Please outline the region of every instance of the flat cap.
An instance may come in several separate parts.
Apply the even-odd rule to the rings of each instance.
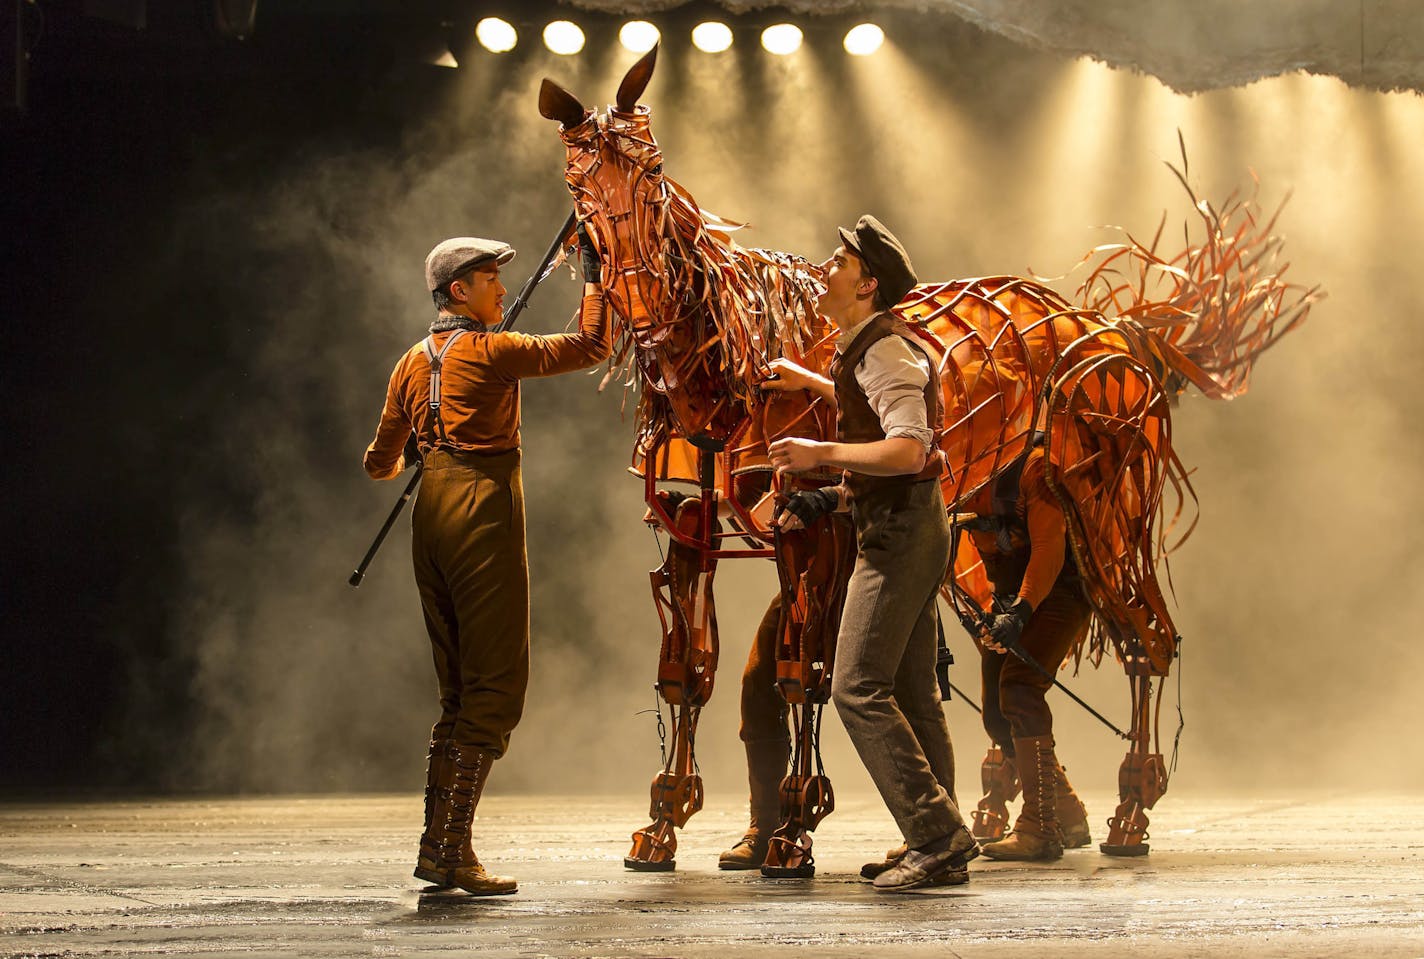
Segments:
[[[867,214],[860,217],[853,232],[842,227],[838,229],[843,245],[862,259],[870,275],[875,278],[886,302],[893,306],[901,300],[919,281],[907,252],[895,236],[875,217]]]
[[[471,269],[491,261],[502,265],[515,257],[515,250],[507,244],[500,241],[473,237],[456,237],[442,241],[431,250],[425,261],[425,277],[428,289],[432,292],[439,290]]]

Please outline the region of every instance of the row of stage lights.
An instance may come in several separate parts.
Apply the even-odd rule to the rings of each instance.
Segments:
[[[477,22],[475,31],[477,40],[487,50],[494,53],[504,53],[513,50],[519,42],[518,32],[513,25],[500,18],[488,17]],[[579,53],[585,45],[585,35],[578,25],[568,20],[555,20],[544,27],[543,40],[546,47],[556,55],[573,55]],[[707,53],[722,53],[733,45],[733,32],[725,23],[706,20],[691,30],[691,41],[696,48]],[[803,40],[803,33],[795,24],[779,23],[766,27],[761,34],[762,48],[775,55],[789,55],[799,49]],[[633,20],[624,23],[619,32],[620,43],[631,52],[644,53],[651,49],[662,36],[657,26],[647,21]],[[874,54],[883,44],[884,34],[880,27],[870,23],[862,23],[847,31],[843,44],[848,53],[859,56]]]

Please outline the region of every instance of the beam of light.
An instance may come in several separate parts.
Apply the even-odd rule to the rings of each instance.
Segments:
[[[517,30],[507,21],[494,17],[485,17],[478,22],[475,29],[476,38],[485,49],[494,53],[505,53],[514,49],[518,41]]]
[[[803,36],[802,31],[793,24],[781,23],[767,27],[762,33],[761,40],[763,48],[774,55],[783,56],[793,53],[801,47]]]
[[[452,53],[447,49],[431,61],[432,65],[447,68],[456,69],[460,66]]]
[[[844,39],[844,47],[848,53],[857,56],[864,56],[872,54],[879,50],[885,40],[883,30],[878,26],[871,23],[862,23],[849,30]]]
[[[844,74],[847,97],[835,107],[840,122],[851,124],[867,143],[901,142],[904,129],[917,130],[914,149],[876,151],[873,176],[867,176],[866,159],[835,157],[837,174],[857,183],[855,207],[839,214],[853,218],[857,212],[882,210],[897,221],[886,221],[908,248],[921,277],[938,279],[982,273],[1012,271],[1000,258],[981,255],[980,249],[998,238],[996,204],[1001,203],[998,168],[1003,161],[991,151],[974,119],[972,103],[980,88],[976,81],[964,86],[946,82],[939,68],[904,50],[890,37],[875,57],[833,56],[834,65]],[[886,109],[886,94],[895,90],[896,109]]]
[[[574,23],[566,20],[558,20],[548,23],[543,32],[543,39],[546,46],[553,53],[566,56],[576,54],[583,49],[585,42],[584,32]]]
[[[624,23],[619,32],[619,40],[623,47],[633,53],[646,53],[660,40],[660,32],[655,25],[647,21],[635,20]]]
[[[698,24],[692,31],[691,37],[694,45],[698,50],[709,53],[717,53],[724,52],[732,46],[733,36],[731,29],[723,23],[714,21],[708,21]]]

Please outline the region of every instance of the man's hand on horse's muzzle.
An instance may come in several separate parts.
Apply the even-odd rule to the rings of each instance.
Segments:
[[[1033,612],[1031,604],[1023,598],[1018,598],[990,619],[983,641],[986,647],[997,652],[1007,652],[1018,644],[1019,639]]]
[[[776,512],[774,519],[779,526],[787,527],[783,516],[788,513],[795,517],[803,527],[809,528],[814,521],[820,517],[835,511],[839,505],[839,495],[835,486],[799,492],[793,494]]]

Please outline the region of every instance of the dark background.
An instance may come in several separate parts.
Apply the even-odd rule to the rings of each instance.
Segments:
[[[85,15],[82,4],[44,4],[45,32],[31,59],[26,113],[6,115],[1,146],[4,448],[0,787],[10,791],[415,789],[434,699],[401,525],[359,592],[344,583],[397,492],[359,471],[392,363],[429,322],[419,264],[439,238],[468,233],[506,238],[522,251],[508,272],[521,282],[566,212],[561,145],[534,108],[539,77],[552,74],[592,103],[607,103],[632,56],[615,46],[615,18],[581,13],[590,43],[581,56],[561,60],[530,41],[505,58],[462,47],[460,70],[427,66],[422,56],[445,38],[440,10],[263,6],[251,38],[223,38],[189,6],[150,4],[144,30]],[[1264,359],[1251,394],[1230,405],[1184,400],[1176,435],[1203,502],[1203,523],[1174,563],[1188,720],[1183,781],[1225,787],[1420,783],[1420,764],[1397,761],[1419,665],[1417,521],[1404,505],[1419,483],[1417,273],[1424,116],[1417,94],[1357,91],[1334,79],[1294,75],[1186,98],[1145,77],[1018,46],[956,19],[904,11],[883,17],[893,51],[851,64],[837,46],[848,20],[820,19],[798,57],[772,63],[746,33],[719,67],[670,38],[647,98],[668,167],[709,209],[756,225],[741,241],[820,257],[833,245],[831,227],[872,209],[902,235],[926,279],[1000,272],[1067,273],[1112,222],[1147,233],[1165,208],[1176,232],[1191,212],[1167,170],[1181,129],[1202,195],[1218,198],[1260,176],[1267,205],[1296,190],[1281,221],[1293,278],[1330,290],[1309,323]],[[575,375],[526,387],[524,412],[535,617],[535,686],[503,783],[514,789],[642,789],[656,762],[651,690],[657,635],[645,574],[658,552],[639,522],[641,487],[625,475],[630,437],[618,386],[598,396],[595,378]],[[704,725],[703,772],[736,789],[735,675],[772,583],[770,570],[727,566],[718,575],[724,642],[721,692]],[[1060,706],[1065,754],[1093,768],[1088,787],[1111,788],[1120,747]],[[579,284],[564,270],[539,289],[522,329],[561,330],[574,310]],[[1078,682],[1125,722],[1125,683],[1110,663]],[[950,713],[965,766],[982,748],[972,715]],[[835,730],[828,745],[848,783],[859,773]],[[661,22],[686,27],[693,9]]]

